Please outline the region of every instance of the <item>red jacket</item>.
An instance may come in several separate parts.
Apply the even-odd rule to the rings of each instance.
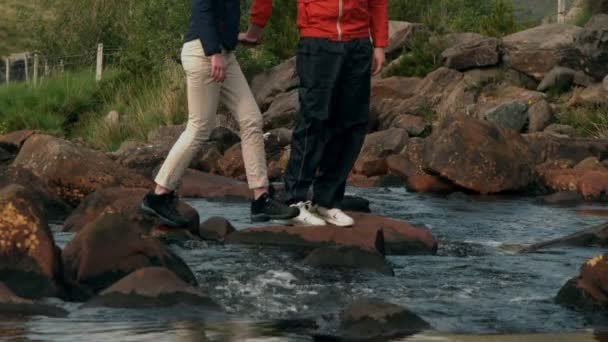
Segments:
[[[307,37],[326,38],[337,41],[343,41],[361,38],[367,38],[371,35],[375,47],[386,47],[388,43],[388,0],[297,0],[298,12],[297,23],[301,37]],[[270,18],[272,10],[272,0],[254,0],[251,12],[251,22],[258,26],[264,27]]]

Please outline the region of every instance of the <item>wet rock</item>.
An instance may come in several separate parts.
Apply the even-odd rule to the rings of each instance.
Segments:
[[[60,252],[56,245],[51,231],[43,216],[42,212],[36,197],[25,188],[19,185],[10,185],[0,190],[0,280],[19,296],[29,298],[37,298],[59,296],[63,295]]]
[[[16,317],[35,316],[60,317],[64,317],[68,315],[67,311],[61,308],[40,303],[36,303],[27,299],[19,297],[12,292],[5,284],[0,282],[0,316],[8,315],[12,318]]]
[[[497,65],[500,61],[499,48],[499,41],[495,38],[482,37],[478,39],[462,43],[449,48],[442,53],[442,57],[444,61],[444,66],[461,71],[467,70],[473,68],[479,68]]]
[[[350,196],[346,195],[343,199],[337,206],[341,210],[357,212],[364,213],[371,213],[370,205],[370,201],[364,198],[359,197],[355,196]]]
[[[269,130],[277,128],[294,128],[296,116],[300,109],[299,96],[298,88],[285,93],[277,95],[268,109],[263,115],[264,130]]]
[[[218,162],[222,175],[231,178],[241,180],[245,180],[245,166],[243,158],[241,144],[237,144],[232,147],[226,151],[224,155]]]
[[[608,140],[600,139],[574,138],[572,139],[559,137],[546,133],[538,133],[523,135],[528,142],[535,156],[535,160],[536,164],[541,164],[547,161],[563,159],[570,160],[577,163],[589,157],[596,157],[601,160],[608,158]]]
[[[405,48],[406,48],[417,32],[424,29],[424,25],[417,23],[413,23],[401,21],[389,21],[389,41],[388,46],[386,50],[387,55],[392,56],[398,54]]]
[[[590,259],[581,267],[579,276],[568,281],[564,287],[559,292],[556,298],[556,302],[563,305],[575,307],[587,310],[593,310],[597,309],[604,310],[608,305],[608,271],[608,258],[604,255]]]
[[[425,193],[448,194],[459,190],[460,188],[453,183],[449,181],[433,175],[427,174],[419,174],[411,176],[407,180],[406,186],[409,191],[419,193]]]
[[[157,266],[165,267],[172,271],[181,279],[192,286],[197,284],[195,277],[183,260],[182,260],[161,242],[154,238],[146,236],[143,230],[126,217],[120,214],[105,214],[85,226],[65,248],[62,254],[65,277],[77,286],[90,293],[97,293],[105,289],[132,272],[146,267]]]
[[[558,205],[567,205],[574,206],[583,203],[584,199],[581,194],[575,191],[564,191],[560,192],[538,198],[538,202],[543,204]]]
[[[341,337],[349,341],[365,341],[383,339],[388,339],[407,336],[415,334],[430,328],[430,324],[406,308],[379,300],[371,299],[364,299],[355,302],[348,306],[340,315],[340,333]]]
[[[37,176],[57,195],[71,205],[76,205],[89,194],[99,189],[116,186],[145,188],[152,185],[150,181],[130,170],[119,165],[102,153],[78,146],[70,142],[46,135],[38,134],[29,138],[23,146],[13,165],[29,169]]]
[[[538,80],[542,80],[549,71],[557,66],[569,67],[575,69],[577,69],[581,53],[576,48],[575,43],[578,37],[584,29],[573,25],[551,24],[534,27],[530,29],[518,32],[503,38],[503,47],[505,51],[504,61],[507,66],[530,75]]]
[[[567,246],[582,247],[587,247],[594,246],[603,247],[608,246],[608,224],[602,224],[596,226],[590,227],[564,237],[534,244],[521,250],[521,253],[534,253],[544,249]]]
[[[18,152],[26,141],[31,137],[39,133],[39,131],[31,130],[20,130],[22,131],[17,131],[5,134],[0,136],[0,147],[6,149],[9,153],[18,153]]]
[[[294,57],[271,69],[255,77],[251,83],[251,88],[256,100],[262,111],[266,110],[279,94],[283,93],[296,88],[299,84],[299,78],[297,77],[296,66],[296,59]]]
[[[601,169],[544,169],[540,167],[537,169],[540,175],[539,179],[544,186],[549,189],[556,192],[571,191],[579,192],[584,199],[589,200],[604,200],[608,194],[608,169],[603,168]]]
[[[205,173],[190,169],[185,174],[183,178],[178,192],[181,196],[189,198],[202,198],[210,200],[235,201],[250,201],[252,198],[252,194],[246,183],[229,178]]]
[[[559,66],[556,66],[547,73],[545,75],[542,81],[536,89],[543,92],[553,89],[563,92],[567,91],[573,84],[575,76],[577,71],[573,69]]]
[[[532,133],[537,132],[541,132],[554,122],[555,118],[554,113],[552,108],[548,102],[544,100],[537,102],[531,106],[528,110],[529,123],[528,124],[528,132]]]
[[[202,239],[207,240],[213,241],[222,242],[226,239],[226,237],[235,232],[236,230],[229,221],[224,218],[220,217],[212,217],[206,221],[201,224],[199,230],[199,234]]]
[[[339,247],[324,247],[317,249],[312,252],[304,259],[303,263],[310,266],[318,268],[347,268],[367,270],[389,275],[394,275],[393,269],[387,262],[383,255],[376,251],[371,251],[353,247],[337,246]]]
[[[500,127],[514,130],[518,132],[522,131],[528,121],[528,108],[527,104],[519,101],[515,101],[511,102],[508,102],[491,109],[484,114],[484,118]]]
[[[398,154],[405,146],[409,137],[405,130],[395,128],[371,134],[367,136],[358,159],[354,166],[355,173],[362,174],[369,177],[379,175],[386,174],[387,170],[386,161],[386,157],[392,154]]]
[[[520,190],[532,182],[534,174],[534,159],[527,142],[516,132],[499,128],[490,123],[463,116],[458,116],[445,121],[437,132],[432,135],[427,142],[425,149],[424,158],[426,168],[462,187],[484,194],[496,193],[509,190]]]
[[[221,153],[223,153],[230,148],[235,145],[241,142],[240,136],[233,131],[225,127],[220,126],[213,129],[210,135],[209,140],[210,142],[214,142],[219,149]]]
[[[354,227],[347,229],[331,226],[309,227],[275,227],[253,228],[240,231],[230,235],[226,241],[230,243],[235,243],[297,247],[311,249],[329,246],[353,246],[368,250],[374,250],[392,255],[415,255],[436,254],[438,243],[427,229],[415,227],[403,222],[378,216],[349,212],[356,222]]]
[[[200,290],[185,282],[168,269],[161,267],[146,267],[135,271],[122,279],[86,303],[86,307],[97,307],[99,306],[117,308],[150,308],[165,307],[180,304],[184,304],[198,306],[203,306],[209,309],[219,311],[221,307],[204,294]]]
[[[148,191],[147,189],[127,188],[116,187],[100,190],[86,197],[84,201],[77,207],[64,224],[63,231],[75,232],[79,232],[86,226],[105,214],[110,213],[119,214],[130,221],[132,225],[139,227],[145,232],[149,232],[152,228],[164,225],[157,219],[143,214],[140,209],[141,202]],[[199,216],[196,210],[184,202],[180,201],[178,205],[178,210],[184,217],[188,219],[189,223],[185,228],[193,234],[198,235],[199,223]]]

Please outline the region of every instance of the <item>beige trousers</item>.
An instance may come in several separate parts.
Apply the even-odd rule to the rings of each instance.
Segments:
[[[174,191],[177,188],[183,175],[204,142],[209,139],[211,132],[215,126],[217,110],[220,102],[224,104],[236,118],[240,127],[242,152],[249,186],[251,189],[267,187],[268,182],[263,133],[263,119],[253,95],[236,59],[235,55],[231,52],[225,52],[226,63],[225,78],[223,83],[215,82],[211,77],[211,58],[205,56],[202,43],[198,39],[184,44],[181,57],[182,62],[187,78],[189,117],[186,128],[169,153],[155,180],[157,184]]]

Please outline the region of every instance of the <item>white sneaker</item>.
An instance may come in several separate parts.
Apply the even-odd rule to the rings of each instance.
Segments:
[[[341,227],[352,227],[355,223],[354,219],[347,215],[341,210],[336,208],[330,209],[318,206],[315,209],[315,211],[322,219],[331,224]]]
[[[300,212],[299,216],[289,220],[289,223],[293,225],[316,226],[322,226],[328,224],[315,213],[311,212],[312,206],[311,202],[301,202],[296,204],[292,205],[292,207],[298,208]]]

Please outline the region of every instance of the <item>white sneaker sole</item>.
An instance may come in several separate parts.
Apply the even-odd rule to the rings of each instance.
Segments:
[[[326,222],[332,225],[345,228],[349,227],[353,227],[355,223],[354,222],[350,223],[342,223],[335,220],[330,219],[326,219]]]

